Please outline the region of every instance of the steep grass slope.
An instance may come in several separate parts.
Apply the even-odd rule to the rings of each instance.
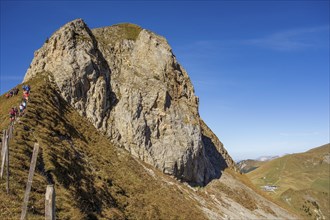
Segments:
[[[296,210],[307,218],[324,219],[329,219],[330,217],[329,197],[330,193],[330,145],[328,144],[303,153],[287,155],[283,157],[270,161],[262,165],[254,171],[248,173],[247,175],[256,186],[275,185],[279,188],[270,194],[272,197],[286,204],[294,210]]]
[[[14,127],[14,137],[10,144],[10,181],[11,195],[6,195],[5,190],[5,183],[1,179],[0,186],[0,219],[19,219],[34,142],[38,142],[41,147],[38,158],[37,166],[33,181],[28,210],[29,219],[44,219],[44,195],[47,183],[55,183],[57,216],[58,219],[94,219],[98,218],[115,219],[189,219],[189,216],[194,216],[197,220],[206,218],[196,206],[196,202],[174,187],[169,186],[166,182],[157,180],[148,173],[147,166],[133,159],[127,152],[113,146],[109,142],[104,136],[98,133],[90,123],[76,113],[58,94],[54,86],[45,78],[39,77],[30,82],[32,88],[30,101],[25,115],[17,120]],[[6,100],[2,95],[1,100],[1,130],[7,127],[9,121],[7,112],[10,107],[20,102],[20,96]],[[158,171],[149,171],[161,175]]]

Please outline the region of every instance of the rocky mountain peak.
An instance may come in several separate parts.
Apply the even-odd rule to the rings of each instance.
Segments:
[[[105,60],[97,47],[97,42],[91,31],[87,26],[82,19],[77,19],[66,24],[52,35],[42,48],[36,51],[32,62],[25,76],[24,81],[25,81],[42,72],[49,72],[53,77],[63,97],[81,113],[79,114],[92,118],[95,126],[100,127],[102,117],[110,106],[109,99],[109,93],[110,83],[109,85],[110,70]],[[92,96],[97,97],[97,99],[91,99]]]
[[[107,136],[114,143],[124,148],[136,157],[152,165],[166,173],[193,184],[204,185],[215,178],[219,178],[223,169],[227,167],[236,169],[235,164],[224,148],[222,144],[201,119],[198,112],[198,99],[195,95],[192,84],[186,71],[178,62],[165,38],[159,36],[152,32],[131,24],[123,24],[90,30],[80,18],[65,25],[53,34],[49,40],[37,51],[24,79],[26,81],[43,72],[47,72],[56,84],[63,98],[69,103],[83,116],[89,119],[96,128]]]

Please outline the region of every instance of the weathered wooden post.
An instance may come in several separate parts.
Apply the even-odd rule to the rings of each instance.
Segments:
[[[6,162],[6,189],[8,195],[9,193],[9,174],[10,176],[9,171],[9,148],[8,139],[7,137],[6,146],[7,144],[6,151],[6,156],[5,154]]]
[[[45,220],[55,220],[55,192],[54,185],[47,185],[45,197]]]
[[[6,190],[8,195],[9,193],[9,175],[10,177],[9,168],[9,141],[12,137],[13,128],[13,124],[10,124],[8,130],[4,130],[3,141],[2,152],[1,150],[2,156],[1,170],[0,175],[1,179],[3,176],[4,168],[6,164]]]
[[[5,142],[6,134],[7,130],[5,128],[3,131],[2,143],[1,154],[1,159],[2,157],[2,156],[4,153]]]
[[[19,219],[24,220],[26,217],[27,209],[29,197],[29,194],[31,189],[33,177],[36,165],[38,152],[39,148],[39,144],[37,143],[35,143],[32,157],[30,167],[28,178],[28,180],[24,197],[23,205],[22,209],[21,218]]]
[[[4,169],[6,159],[7,151],[6,153],[8,146],[8,138],[7,131],[5,131],[5,134],[3,142],[3,146],[1,158],[2,158],[1,164],[0,177],[2,180]]]

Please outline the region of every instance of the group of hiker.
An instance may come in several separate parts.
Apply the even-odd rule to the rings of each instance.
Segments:
[[[5,96],[7,97],[5,98],[9,98],[18,94],[19,90],[18,88],[13,88],[15,89],[11,89]]]
[[[17,107],[12,107],[9,113],[10,121],[13,122],[17,117],[22,115],[24,112],[26,108],[30,93],[30,91],[31,87],[28,85],[23,85],[23,97],[21,102],[19,106],[19,110]],[[18,93],[18,89],[16,87],[17,91]],[[10,93],[9,91],[8,95]],[[15,95],[17,95],[16,93]]]

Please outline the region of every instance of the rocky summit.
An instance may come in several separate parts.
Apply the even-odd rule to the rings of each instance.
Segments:
[[[199,115],[198,108],[199,100],[194,93],[194,89],[187,73],[177,60],[165,38],[133,24],[122,24],[90,30],[81,18],[68,23],[54,33],[34,55],[34,58],[24,78],[24,82],[42,73],[49,73],[49,77],[55,82],[59,89],[62,97],[76,109],[80,115],[86,117],[97,129],[108,137],[114,143],[124,148],[134,156],[166,173],[192,185],[205,185],[215,178],[219,178],[222,170],[228,167],[236,171],[235,164],[218,139],[202,120]]]

